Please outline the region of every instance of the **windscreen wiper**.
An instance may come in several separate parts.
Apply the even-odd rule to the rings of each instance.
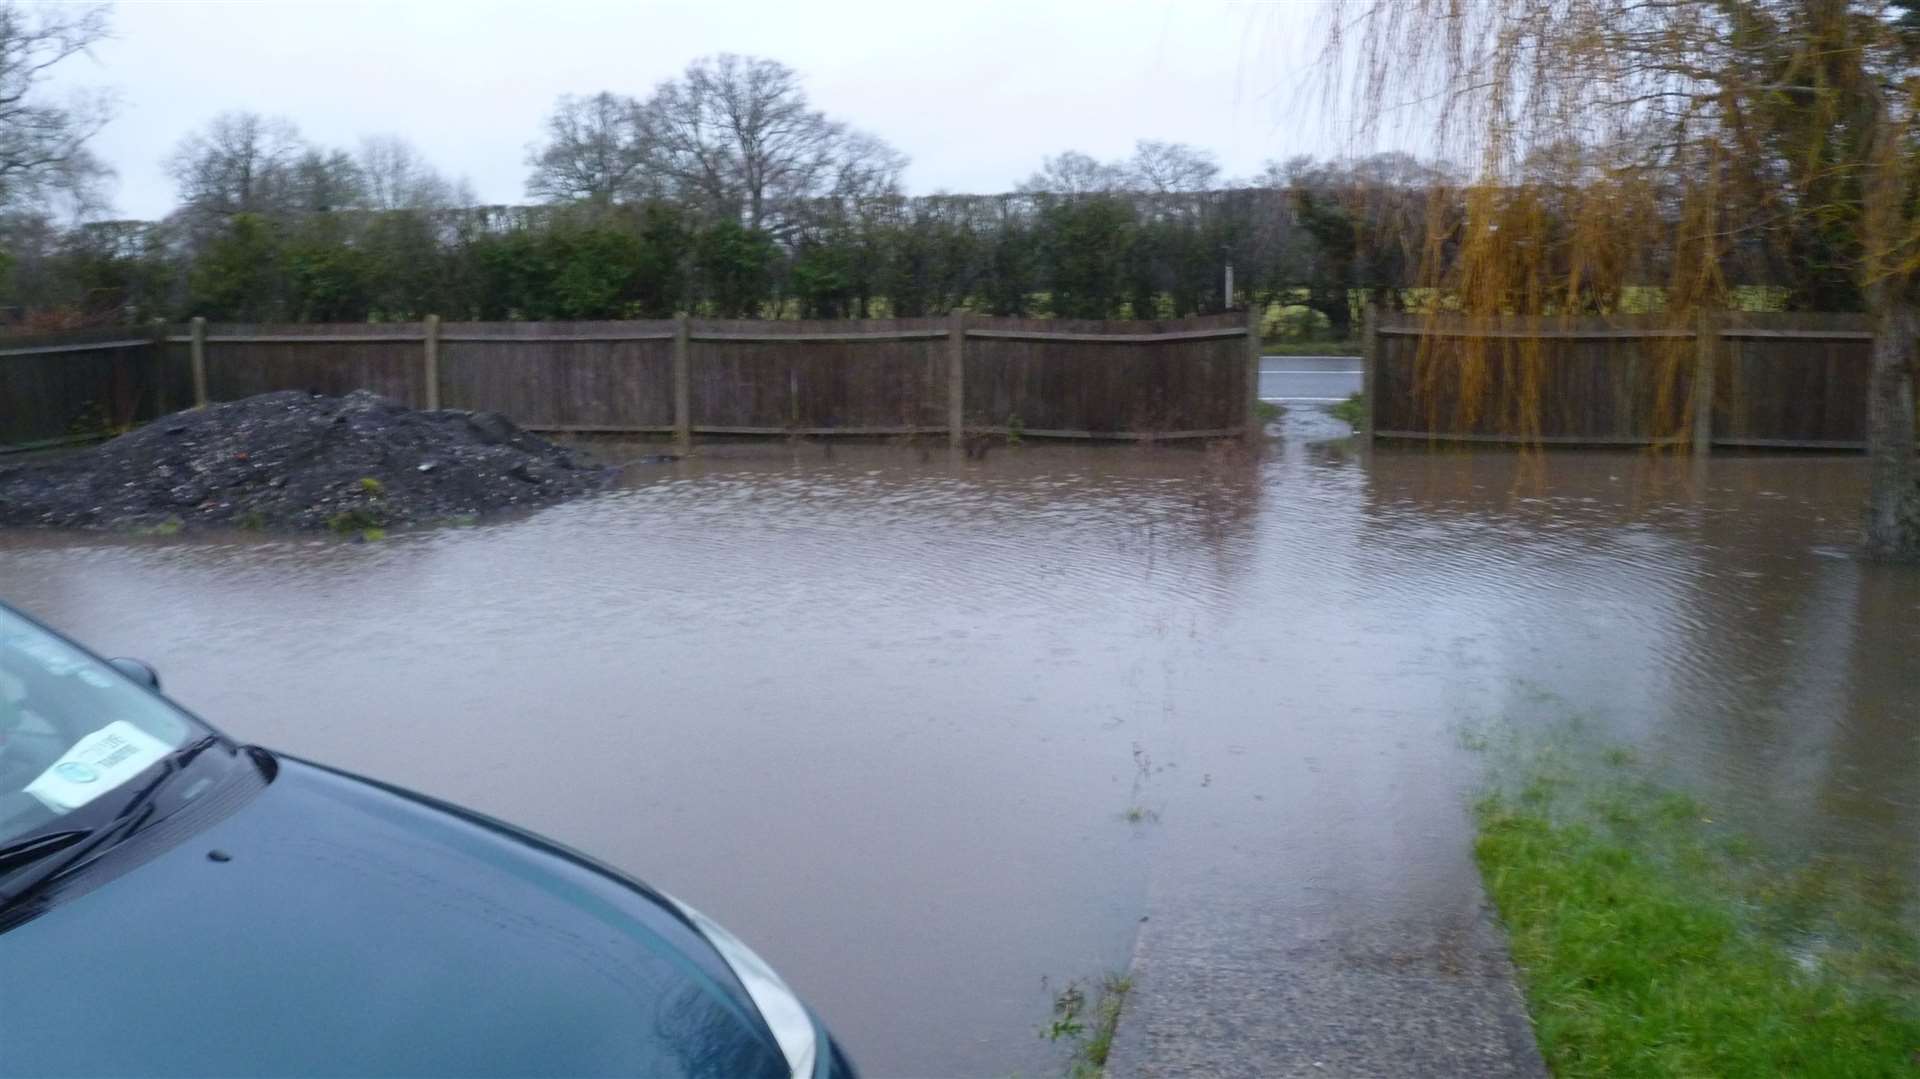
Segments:
[[[42,834],[0,851],[0,872],[5,872],[8,851],[12,851],[15,864],[31,867],[17,880],[0,889],[0,910],[4,910],[29,895],[44,883],[81,864],[92,853],[135,832],[152,815],[152,798],[163,785],[203,751],[218,742],[218,736],[207,735],[172,752],[160,762],[159,771],[127,799],[120,811],[110,822],[93,829],[80,829]],[[56,858],[50,856],[64,851],[65,857]]]
[[[38,833],[0,847],[0,874],[4,874],[65,849],[93,834],[94,829],[66,829]]]

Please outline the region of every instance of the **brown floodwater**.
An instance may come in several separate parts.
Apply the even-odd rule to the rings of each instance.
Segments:
[[[513,520],[349,544],[329,537],[0,535],[0,596],[107,652],[151,659],[174,696],[238,737],[336,764],[510,818],[628,870],[714,914],[775,963],[874,1075],[1033,1075],[1057,1066],[1059,1050],[1038,1038],[1052,986],[1126,965],[1142,920],[1232,899],[1294,919],[1415,916],[1463,895],[1466,796],[1477,766],[1456,748],[1460,725],[1498,718],[1545,722],[1572,716],[1635,745],[1770,836],[1798,846],[1861,852],[1920,876],[1920,571],[1864,564],[1852,553],[1866,475],[1857,457],[1720,456],[1703,465],[1626,453],[1441,452],[1291,440],[1252,463],[1233,450],[1030,445],[967,461],[899,446],[768,443],[711,448],[691,462],[629,466],[617,491]]]

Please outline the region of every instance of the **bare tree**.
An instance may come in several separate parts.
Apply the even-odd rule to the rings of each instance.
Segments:
[[[723,54],[694,62],[679,79],[661,83],[639,112],[654,171],[679,195],[704,204],[711,213],[737,217],[751,229],[770,225],[777,208],[836,193],[849,186],[868,191],[893,187],[906,160],[879,139],[851,131],[811,107],[796,72],[774,60]]]
[[[533,168],[527,183],[528,196],[553,201],[620,201],[654,193],[655,186],[648,172],[648,148],[644,142],[634,99],[603,91],[587,97],[562,96],[548,120],[546,141],[530,150],[528,164]]]
[[[829,194],[849,199],[862,200],[896,196],[900,194],[899,179],[907,164],[907,157],[879,138],[856,131],[848,131],[842,136],[834,164],[835,172]]]
[[[204,131],[190,134],[180,142],[165,164],[177,183],[183,209],[199,217],[226,217],[241,213],[275,213],[286,209],[297,198],[294,169],[308,150],[290,121],[249,112],[227,112],[215,118]]]
[[[1123,169],[1129,185],[1138,190],[1163,194],[1200,192],[1211,189],[1218,181],[1220,167],[1210,153],[1186,144],[1147,140],[1138,140],[1133,157]]]
[[[363,138],[357,160],[360,177],[362,204],[373,210],[436,209],[470,204],[474,200],[461,184],[451,182],[429,164],[409,142],[396,134]]]
[[[1041,168],[1019,187],[1020,192],[1036,194],[1079,195],[1105,193],[1123,189],[1127,183],[1126,169],[1121,165],[1102,163],[1089,155],[1076,151],[1067,151],[1055,156],[1044,159]]]
[[[43,85],[52,68],[108,36],[107,9],[40,7],[31,12],[11,2],[0,4],[0,210],[42,206],[55,196],[69,198],[80,208],[90,208],[97,202],[99,182],[111,173],[86,147],[86,143],[107,122],[110,104],[105,97],[80,95],[62,104],[49,100]]]
[[[342,150],[326,151],[311,147],[300,154],[289,171],[283,209],[295,212],[323,213],[360,205],[364,196],[364,176],[353,156]]]

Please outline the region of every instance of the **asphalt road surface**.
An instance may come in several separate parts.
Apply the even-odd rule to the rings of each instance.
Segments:
[[[1259,397],[1265,401],[1333,403],[1345,399],[1362,389],[1361,359],[1353,356],[1262,356]]]

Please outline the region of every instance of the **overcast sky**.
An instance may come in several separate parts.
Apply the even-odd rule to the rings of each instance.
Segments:
[[[483,202],[524,201],[525,155],[558,94],[607,90],[640,96],[699,56],[726,50],[778,59],[801,72],[816,108],[886,139],[912,159],[905,179],[912,193],[1003,191],[1029,175],[1046,155],[1073,148],[1104,158],[1124,156],[1139,137],[1186,142],[1214,151],[1229,175],[1250,175],[1268,158],[1330,151],[1312,91],[1314,5],[1169,2],[919,4],[802,2],[592,3],[574,0],[508,4],[403,0],[383,4],[173,2],[120,3],[113,12],[114,38],[65,67],[62,84],[111,88],[121,103],[95,148],[119,173],[114,202],[121,216],[155,217],[174,206],[174,189],[160,162],[183,135],[223,110],[244,109],[290,118],[312,142],[352,148],[367,134],[402,134],[447,175],[468,178]]]

